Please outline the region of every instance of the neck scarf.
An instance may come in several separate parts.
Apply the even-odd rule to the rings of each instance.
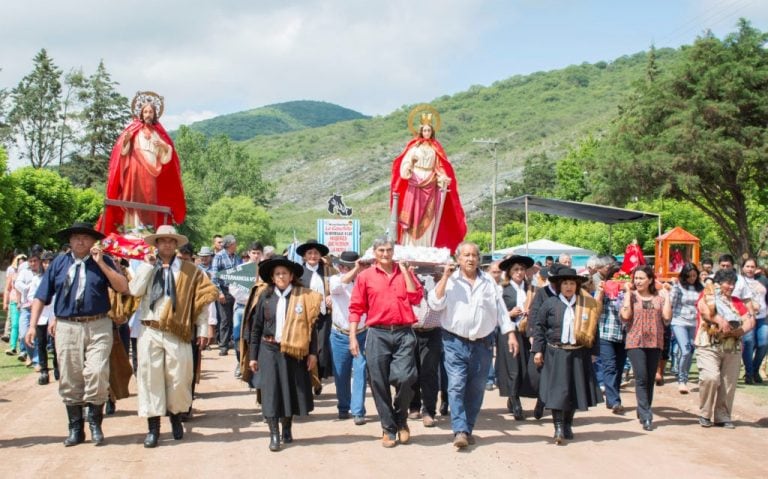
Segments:
[[[63,296],[67,302],[68,301],[72,286],[77,278],[77,287],[75,295],[76,301],[76,310],[80,310],[83,304],[86,279],[86,270],[85,263],[90,257],[90,255],[86,255],[83,259],[78,259],[72,253],[73,264],[69,267],[63,289]]]
[[[326,314],[325,295],[325,290],[324,283],[322,278],[318,272],[320,264],[318,263],[317,265],[311,266],[307,264],[306,267],[312,272],[312,276],[310,282],[310,288],[315,291],[321,294],[323,300],[320,305],[320,314]]]
[[[576,302],[576,294],[573,295],[570,300],[566,299],[562,294],[559,294],[559,298],[566,306],[564,313],[562,328],[561,339],[561,344],[576,344],[574,325],[574,321],[575,315],[574,306]]]
[[[275,288],[274,293],[279,297],[276,312],[276,317],[275,342],[281,342],[284,326],[286,321],[287,297],[290,293],[292,289],[292,285],[289,284],[287,288],[282,292],[277,288]]]
[[[174,256],[169,264],[164,267],[162,262],[159,258],[154,269],[150,295],[150,309],[154,310],[158,301],[165,296],[169,297],[171,301],[172,312],[176,311],[176,286],[172,268],[176,258]]]

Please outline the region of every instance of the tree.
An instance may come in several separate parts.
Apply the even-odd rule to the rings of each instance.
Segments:
[[[75,209],[73,217],[73,221],[81,221],[95,224],[99,216],[103,212],[104,206],[104,194],[91,188],[79,189],[74,187],[75,199]]]
[[[8,158],[5,149],[0,146],[0,244],[3,250],[8,250],[13,246],[14,242],[12,232],[18,204],[17,192],[14,179],[8,174],[7,169]]]
[[[687,201],[714,220],[728,249],[737,255],[754,254],[759,232],[756,225],[763,225],[768,217],[755,218],[754,204],[765,204],[768,199],[768,177],[765,173],[768,139],[768,53],[765,47],[768,35],[759,31],[742,18],[737,31],[720,40],[709,33],[697,39],[693,46],[684,48],[677,64],[666,73],[653,70],[620,108],[620,114],[597,163],[594,186],[598,191],[596,195],[621,205],[634,198],[651,198],[661,195]]]
[[[11,175],[17,186],[16,192],[19,203],[19,207],[14,219],[13,238],[15,246],[26,247],[38,244],[54,248],[59,246],[54,234],[70,225],[77,211],[76,193],[70,182],[53,171],[26,167],[14,171]]]
[[[59,150],[57,143],[61,130],[61,97],[62,87],[60,79],[62,72],[53,62],[44,48],[33,59],[34,67],[32,72],[23,78],[11,94],[13,104],[8,120],[14,134],[21,142],[22,155],[28,159],[32,167],[39,168],[47,166],[58,156]]]
[[[12,130],[8,122],[8,109],[7,100],[9,96],[9,92],[4,88],[0,88],[0,145],[8,145],[11,138]]]
[[[558,162],[555,168],[556,174],[555,198],[573,201],[583,201],[591,192],[588,185],[587,176],[594,162],[599,142],[593,136],[589,136],[584,139],[574,148],[570,148],[566,156]]]
[[[242,243],[258,240],[265,244],[273,244],[275,240],[275,233],[271,226],[271,221],[265,209],[261,206],[256,205],[252,198],[243,195],[239,196],[222,198],[210,206],[203,219],[205,237],[209,238],[218,233],[233,234]]]
[[[188,177],[202,186],[204,204],[209,205],[220,198],[227,196],[246,195],[258,205],[267,206],[274,193],[272,186],[262,179],[260,163],[241,146],[224,135],[207,139],[203,133],[194,131],[183,125],[178,132],[174,141],[180,160],[183,172],[190,173]]]
[[[62,166],[61,172],[77,186],[88,187],[103,183],[107,177],[111,150],[120,133],[130,119],[129,100],[116,91],[117,82],[113,81],[102,60],[95,73],[83,81],[78,91],[78,100],[83,106],[77,117],[83,132],[77,142],[78,151],[72,156],[71,161]]]

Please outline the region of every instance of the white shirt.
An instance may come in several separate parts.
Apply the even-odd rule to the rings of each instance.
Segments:
[[[20,308],[29,308],[42,278],[42,269],[39,274],[34,272],[27,267],[19,272],[14,283],[14,287],[20,294],[18,303]]]
[[[332,319],[333,325],[345,331],[349,329],[349,323],[348,319],[349,313],[349,305],[351,296],[354,286],[354,282],[344,283],[340,280],[344,275],[340,273],[329,277],[329,287],[332,304]],[[362,314],[358,326],[358,332],[365,327],[366,314]]]
[[[437,311],[446,309],[441,324],[444,329],[458,336],[472,340],[481,339],[491,334],[498,325],[504,334],[515,330],[515,326],[508,316],[506,307],[495,281],[488,275],[479,270],[473,285],[463,277],[460,271],[456,271],[448,278],[443,298],[438,300],[435,288],[428,293],[428,303],[430,308]]]

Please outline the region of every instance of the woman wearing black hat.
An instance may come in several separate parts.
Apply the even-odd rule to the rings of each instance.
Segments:
[[[330,335],[332,327],[331,300],[329,282],[329,278],[339,272],[323,260],[329,253],[329,248],[313,239],[309,239],[297,248],[296,253],[303,258],[303,272],[298,276],[303,287],[309,288],[321,294],[323,300],[320,306],[320,314],[315,324],[318,333],[317,370],[312,372],[312,378],[315,394],[319,395],[322,389],[321,379],[331,377],[333,372],[333,361],[330,343]]]
[[[293,415],[307,415],[314,408],[310,372],[316,366],[318,345],[317,332],[314,326],[320,310],[321,295],[302,286],[299,279],[303,271],[302,266],[281,256],[259,264],[259,276],[268,285],[260,296],[256,305],[249,313],[248,323],[252,324],[249,346],[249,369],[254,372],[260,371],[262,412],[270,428],[270,451],[279,451],[281,439],[278,420],[283,424],[282,442],[290,444],[293,440],[291,428]]]
[[[536,365],[542,368],[539,395],[546,408],[551,409],[555,428],[554,437],[556,444],[561,444],[564,440],[573,438],[572,423],[575,410],[586,410],[602,401],[591,360],[594,348],[600,311],[599,304],[580,287],[587,278],[577,275],[574,269],[564,267],[559,269],[558,274],[548,278],[559,294],[546,300],[538,312],[532,349]]]
[[[526,270],[534,265],[533,259],[526,256],[514,255],[502,261],[499,266],[501,270],[505,272],[505,279],[503,291],[503,298],[510,318],[517,326],[516,330],[507,334],[498,335],[496,367],[500,395],[508,397],[507,408],[516,420],[524,420],[525,416],[520,400],[520,396],[536,398],[537,394],[528,377],[527,366],[530,354],[530,344],[527,327],[529,306],[533,295],[532,287],[526,279]],[[520,354],[513,356],[509,351],[508,344],[508,334],[515,334],[520,348]]]

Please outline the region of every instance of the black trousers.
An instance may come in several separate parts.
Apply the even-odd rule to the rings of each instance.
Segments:
[[[416,337],[411,328],[404,328],[392,331],[371,327],[368,331],[365,348],[368,372],[373,397],[383,430],[391,434],[396,434],[399,429],[406,425],[408,409],[413,393],[413,386],[418,378],[415,355]],[[391,387],[395,388],[394,403],[391,392]]]
[[[233,319],[235,299],[229,293],[225,293],[225,303],[223,304],[217,301],[216,303],[219,326],[218,337],[220,349],[228,350],[230,341],[232,340],[233,330]]]
[[[415,354],[418,379],[413,388],[413,397],[410,403],[410,411],[420,411],[433,417],[436,415],[437,398],[440,387],[439,379],[442,347],[441,328],[438,327],[428,331],[421,331],[414,329],[416,340],[416,349]]]
[[[193,367],[193,373],[191,389],[192,393],[193,401],[194,399],[195,390],[198,377],[198,372],[199,366],[201,359],[201,352],[197,342],[197,337],[194,337],[191,344],[192,345]]]
[[[640,420],[652,420],[653,417],[651,409],[655,382],[655,374],[661,354],[661,349],[651,348],[633,348],[627,350],[627,354],[633,369],[635,376],[635,386],[638,414]]]
[[[43,325],[36,325],[36,346],[39,360],[40,370],[41,373],[47,373],[49,369],[48,366],[48,352],[47,347],[49,336],[47,330],[47,324]],[[58,369],[57,357],[55,350],[55,344],[52,352],[53,360],[53,368]],[[52,342],[56,340],[51,337]]]

